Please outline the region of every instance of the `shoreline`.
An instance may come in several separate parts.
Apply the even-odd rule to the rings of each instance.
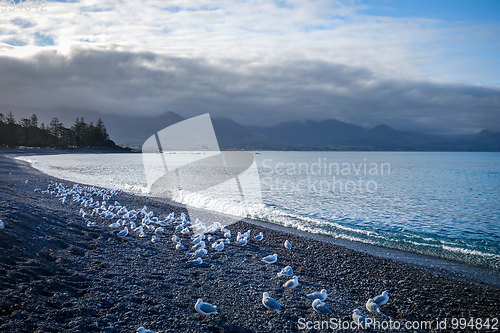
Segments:
[[[498,286],[500,287],[500,270],[488,267],[474,265],[467,263],[397,249],[389,248],[358,242],[335,238],[327,235],[311,233],[294,228],[266,221],[248,218],[244,218],[233,216],[229,217],[236,218],[250,224],[310,239],[340,246],[353,250],[369,254],[380,258],[392,260],[422,268],[432,270],[434,269],[441,270],[441,273],[450,277],[478,283],[485,283]],[[149,199],[181,208],[185,208],[182,204],[161,198],[149,197]],[[205,211],[209,214],[222,217],[229,215],[223,213],[197,208],[189,208],[198,211]]]
[[[174,231],[167,229],[167,237],[156,244],[132,234],[124,240],[116,236],[117,230],[108,228],[109,221],[95,218],[96,226],[89,227],[78,212],[81,206],[73,203],[60,204],[56,197],[33,192],[34,188],[45,188],[49,180],[60,181],[33,168],[28,163],[1,156],[0,160],[0,218],[7,225],[0,233],[0,284],[5,287],[0,293],[0,331],[39,332],[134,332],[140,326],[159,332],[303,332],[298,325],[299,320],[314,321],[323,320],[313,310],[305,294],[325,288],[329,295],[326,302],[334,313],[325,320],[337,318],[350,322],[352,309],[358,308],[367,316],[364,305],[367,299],[388,289],[391,299],[382,309],[388,318],[402,322],[459,318],[498,318],[500,289],[495,285],[456,278],[442,270],[425,268],[395,260],[379,257],[338,244],[302,236],[300,231],[252,220],[243,220],[229,226],[233,235],[252,228],[252,235],[262,230],[265,239],[259,243],[251,242],[245,247],[229,245],[220,254],[209,250],[200,266],[187,265],[184,251],[176,251],[170,239]],[[116,200],[133,209],[146,205],[160,217],[174,210],[177,216],[185,210],[178,206],[124,193]],[[275,276],[286,265],[291,266],[299,279],[299,286],[293,291],[283,290],[281,285],[286,279]],[[200,321],[193,304],[200,298],[217,306],[220,314]],[[267,315],[261,301],[264,290],[283,305],[282,313]],[[272,253],[278,253],[278,263],[268,266],[259,260]],[[218,213],[203,211],[205,222],[215,221]],[[293,244],[293,251],[287,250],[282,246],[286,238]],[[444,330],[402,330],[440,332]],[[72,186],[72,182],[61,180],[65,185]]]
[[[431,270],[435,269],[442,270],[441,273],[453,278],[466,280],[474,282],[485,283],[500,286],[500,271],[494,268],[482,266],[424,254],[379,246],[336,238],[327,235],[311,233],[283,225],[261,220],[231,216],[231,218],[241,220],[248,223],[283,232],[305,237],[309,239],[325,242],[333,244],[386,259],[393,260]],[[147,197],[152,200],[185,209],[184,205],[167,199],[151,197]],[[223,217],[228,214],[197,208],[189,208],[199,211],[204,211],[208,214]],[[47,155],[43,148],[31,155]],[[116,153],[112,151],[101,150],[95,152],[89,151],[86,153]],[[22,161],[35,170],[49,177],[49,176],[35,168],[28,161]],[[12,154],[18,156],[27,155],[20,150]],[[50,176],[62,182],[75,182]],[[67,151],[68,155],[75,152]],[[94,185],[80,184],[86,186],[92,186]],[[77,153],[85,153],[84,150]],[[48,149],[50,152],[55,150]],[[130,193],[126,194],[136,196]],[[0,150],[0,154],[4,151]]]

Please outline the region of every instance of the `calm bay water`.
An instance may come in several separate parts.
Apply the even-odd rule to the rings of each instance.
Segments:
[[[500,153],[373,152],[260,152],[254,154],[259,174],[262,197],[262,204],[243,205],[220,200],[198,193],[185,193],[172,199],[183,204],[266,221],[339,238],[441,257],[500,269]],[[61,178],[87,184],[146,194],[148,187],[141,154],[69,154],[67,155],[33,156],[23,158],[45,173]],[[182,154],[168,158],[185,158]]]

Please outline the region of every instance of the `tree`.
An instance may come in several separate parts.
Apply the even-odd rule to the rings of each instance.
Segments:
[[[87,147],[89,145],[88,142],[87,131],[88,129],[83,117],[79,119],[77,116],[75,123],[72,128],[71,128],[75,137],[76,145],[79,148]]]
[[[13,125],[15,124],[15,120],[13,115],[11,111],[10,110],[8,116],[7,114],[7,118],[6,120],[8,125]]]
[[[115,143],[110,139],[104,124],[100,118],[96,126],[91,122],[88,126],[85,122],[83,117],[77,118],[75,124],[70,128],[65,128],[58,118],[53,118],[49,125],[42,124],[38,128],[38,119],[35,113],[30,118],[21,118],[17,124],[11,111],[5,118],[0,112],[0,147],[6,146],[13,147],[21,145],[45,147],[49,146],[65,148],[85,148],[90,147],[94,148],[115,147]]]
[[[48,127],[48,129],[49,133],[53,136],[49,143],[50,143],[51,146],[56,146],[60,145],[60,143],[62,136],[62,131],[63,125],[59,122],[58,118],[53,118],[50,123]]]
[[[32,114],[31,118],[30,119],[30,126],[34,127],[38,127],[38,120],[36,114]]]
[[[103,122],[101,118],[99,118],[97,123],[96,125],[96,129],[97,145],[99,148],[106,147],[108,143],[107,141],[109,140],[109,136]]]
[[[11,111],[9,111],[9,112],[6,119],[6,121],[5,142],[7,146],[11,147],[16,145],[17,143],[16,123],[13,115]]]
[[[0,147],[3,147],[4,145],[6,128],[5,121],[6,120],[4,115],[1,112],[0,115]]]
[[[19,120],[19,126],[20,124],[22,128],[19,132],[19,136],[18,138],[19,140],[18,144],[27,146],[30,145],[29,140],[29,128],[31,124],[31,120],[28,118],[21,118],[20,122]]]

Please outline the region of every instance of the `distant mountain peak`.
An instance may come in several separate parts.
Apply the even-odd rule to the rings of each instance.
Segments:
[[[380,132],[398,132],[395,129],[385,124],[381,124],[372,128],[371,131]]]

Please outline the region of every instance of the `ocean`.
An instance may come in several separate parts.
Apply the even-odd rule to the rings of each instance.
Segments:
[[[255,177],[246,178],[240,175],[238,184],[240,190],[250,183],[253,193],[260,187],[259,193],[248,201],[241,201],[236,192],[235,200],[229,200],[218,191],[187,192],[182,189],[169,199],[186,205],[269,222],[342,239],[433,256],[491,268],[500,269],[500,153],[460,152],[284,152],[262,151],[251,152],[255,159]],[[64,154],[56,155],[21,157],[36,168],[50,175],[80,183],[122,190],[140,195],[146,195],[151,184],[146,174],[142,154]],[[180,165],[211,155],[206,152],[191,153],[187,152],[166,155],[172,165]],[[216,175],[197,170],[192,176],[199,180]]]

